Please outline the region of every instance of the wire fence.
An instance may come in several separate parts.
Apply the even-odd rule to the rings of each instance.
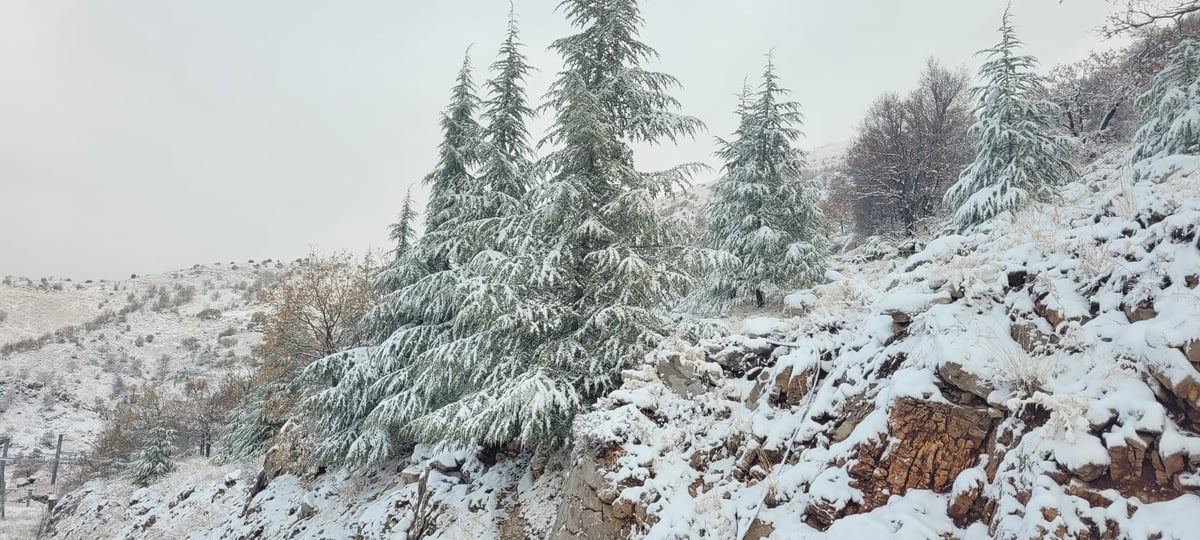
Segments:
[[[45,502],[47,511],[51,508],[62,488],[59,476],[64,465],[69,466],[84,463],[85,457],[81,452],[62,452],[64,436],[59,434],[54,455],[43,454],[40,450],[30,453],[13,451],[7,440],[0,447],[0,519],[5,519],[7,501],[23,502],[26,507],[34,500]],[[9,476],[20,470],[32,468],[38,470],[50,469],[50,480],[48,484],[31,482],[21,485],[12,485],[9,481]]]
[[[9,466],[22,466],[48,464],[52,465],[55,460],[53,455],[42,454],[34,453],[36,454],[10,456],[6,458],[0,458],[0,461],[4,461]],[[75,464],[85,463],[86,459],[84,454],[80,452],[63,452],[58,459],[60,465]]]

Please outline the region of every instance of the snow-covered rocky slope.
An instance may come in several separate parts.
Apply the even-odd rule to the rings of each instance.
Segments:
[[[871,245],[836,258],[827,284],[789,296],[785,313],[745,320],[733,333],[693,343],[669,343],[626,372],[624,385],[576,420],[572,449],[553,452],[500,448],[450,452],[418,447],[411,457],[365,471],[301,468],[304,443],[283,444],[259,462],[217,467],[194,461],[156,486],[138,490],[121,481],[91,482],[65,498],[51,520],[50,535],[57,538],[980,538],[1196,538],[1200,499],[1200,157],[1174,155],[1132,169],[1116,151],[1099,156],[1054,204],[1036,206],[969,236],[943,236],[905,254]]]
[[[241,361],[261,339],[253,314],[265,310],[258,293],[277,280],[291,265],[274,261],[196,265],[190,269],[113,281],[76,282],[51,278],[43,280],[9,277],[0,282],[0,310],[6,314],[0,324],[0,440],[9,440],[11,457],[29,458],[7,469],[8,488],[22,487],[9,495],[9,519],[0,524],[0,539],[7,533],[18,539],[28,533],[29,524],[13,517],[23,512],[35,520],[45,507],[43,502],[25,513],[25,505],[12,499],[26,496],[29,488],[43,500],[50,490],[48,458],[54,453],[58,435],[63,435],[63,452],[70,458],[89,451],[103,424],[101,414],[133,386],[150,385],[165,391],[195,380],[209,380],[214,384],[228,371],[245,367]],[[60,484],[55,491],[78,480],[73,468],[68,466],[60,472]]]

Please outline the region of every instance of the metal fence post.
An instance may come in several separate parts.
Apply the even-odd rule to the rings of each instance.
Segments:
[[[54,461],[52,467],[51,485],[55,486],[59,467],[63,438],[63,434],[58,435],[56,451]]]
[[[0,520],[5,519],[5,501],[6,497],[5,464],[6,466],[9,447],[9,441],[5,441],[2,451],[0,451]]]

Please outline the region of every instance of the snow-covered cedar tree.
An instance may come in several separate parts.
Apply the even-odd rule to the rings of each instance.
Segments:
[[[1014,210],[1030,200],[1044,201],[1053,198],[1056,188],[1070,180],[1074,172],[1069,160],[1073,139],[1053,133],[1060,112],[1057,106],[1041,98],[1044,93],[1042,80],[1035,72],[1036,58],[1016,53],[1021,44],[1011,23],[1010,11],[1006,9],[1000,29],[1002,39],[995,47],[982,51],[987,57],[979,72],[984,85],[973,89],[978,101],[975,110],[976,120],[970,131],[978,139],[975,159],[961,174],[958,180],[946,193],[946,202],[950,208],[956,208],[952,228],[962,232],[1003,213]]]
[[[265,453],[280,430],[282,423],[270,421],[267,416],[270,405],[270,396],[281,390],[268,383],[251,390],[226,416],[226,430],[221,433],[216,445],[217,449],[216,458],[218,462],[225,463],[248,458]]]
[[[134,483],[140,486],[148,486],[174,470],[175,466],[173,457],[176,434],[175,430],[171,428],[165,416],[152,418],[152,424],[148,428],[142,442],[142,446],[136,453],[126,469],[126,477]]]
[[[574,414],[618,384],[620,370],[631,360],[657,344],[670,329],[666,310],[695,285],[695,276],[718,257],[714,252],[693,247],[682,224],[658,215],[653,200],[685,185],[696,165],[683,165],[655,173],[636,170],[631,144],[673,141],[703,128],[699,120],[676,113],[679,104],[668,92],[679,84],[672,76],[646,70],[642,65],[657,53],[637,38],[643,21],[636,0],[565,0],[559,7],[578,31],[550,45],[563,57],[564,66],[551,86],[543,109],[553,111],[554,122],[542,145],[551,149],[541,165],[548,177],[527,195],[529,212],[499,225],[507,247],[486,264],[488,275],[506,291],[500,304],[475,309],[495,317],[487,329],[444,349],[445,367],[418,378],[434,407],[411,423],[411,433],[421,439],[480,444],[560,444],[566,439]]]
[[[347,431],[326,430],[327,438],[353,461],[381,459],[391,454],[395,444],[406,439],[459,445],[562,444],[576,412],[618,384],[620,370],[630,360],[657,344],[670,328],[665,310],[694,285],[694,276],[719,255],[693,246],[681,225],[657,214],[652,199],[686,183],[694,164],[651,173],[635,169],[631,143],[653,143],[693,134],[703,126],[698,120],[675,113],[678,103],[667,92],[678,84],[674,78],[641,67],[656,52],[637,39],[642,20],[635,0],[592,1],[566,0],[560,8],[580,32],[552,43],[566,64],[548,92],[546,110],[553,110],[556,119],[543,145],[552,149],[537,168],[546,173],[546,181],[528,185],[528,176],[513,178],[528,188],[515,215],[501,212],[460,225],[460,236],[494,244],[460,261],[457,273],[397,291],[421,300],[422,322],[401,327],[375,349],[348,353],[345,362],[369,367],[347,371],[335,387],[315,398],[353,412],[341,420]],[[529,154],[524,142],[524,97],[506,98],[507,77],[519,81],[527,68],[514,66],[515,36],[513,31],[494,69],[497,75],[484,117],[490,119],[478,189],[489,195],[505,190],[502,171],[520,171],[520,165],[488,166],[493,151],[513,165]],[[365,388],[365,400],[359,392],[338,392],[341,387]]]
[[[1186,38],[1167,53],[1162,70],[1154,76],[1149,89],[1139,100],[1146,123],[1136,132],[1132,157],[1136,161],[1156,156],[1172,154],[1200,154],[1200,40]]]
[[[791,290],[811,284],[824,273],[827,244],[820,230],[821,213],[818,208],[818,188],[812,180],[804,176],[805,156],[795,145],[801,134],[798,128],[802,120],[799,103],[783,100],[788,91],[780,86],[772,58],[768,58],[761,85],[753,95],[744,94],[738,110],[740,123],[731,141],[719,140],[718,156],[724,161],[723,174],[713,186],[714,198],[706,211],[709,217],[705,232],[706,243],[716,249],[736,256],[741,263],[721,268],[709,278],[712,296],[719,302],[752,300],[759,307],[778,299]]]
[[[468,49],[451,92],[451,103],[442,115],[441,124],[444,138],[438,149],[439,161],[434,171],[424,179],[431,191],[426,210],[425,228],[427,232],[434,232],[448,222],[455,223],[461,210],[454,207],[461,202],[459,195],[469,189],[474,179],[472,171],[479,162],[481,128],[474,117],[480,104],[472,74],[470,53]]]
[[[523,85],[528,71],[514,14],[497,61],[490,66],[495,77],[484,85],[489,94],[482,104],[485,126],[477,128],[467,113],[477,103],[467,66],[460,72],[443,125],[442,159],[427,183],[443,211],[426,214],[426,234],[375,281],[389,292],[367,317],[364,329],[379,344],[326,358],[313,365],[306,374],[328,386],[309,400],[317,414],[322,455],[362,463],[392,456],[396,443],[413,439],[433,440],[422,426],[436,422],[445,405],[486,382],[480,377],[508,375],[499,364],[505,350],[514,349],[499,320],[512,309],[517,294],[505,275],[497,274],[496,261],[503,260],[502,226],[525,212],[533,172],[526,123],[531,114]]]
[[[406,193],[399,216],[397,221],[389,227],[389,238],[395,242],[393,253],[396,258],[400,258],[413,247],[417,236],[416,225],[417,214],[411,188],[409,188]]]

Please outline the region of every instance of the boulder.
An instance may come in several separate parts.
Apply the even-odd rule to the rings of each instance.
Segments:
[[[954,362],[946,362],[937,368],[938,375],[944,380],[959,389],[974,395],[982,399],[986,402],[992,389],[985,384],[979,377],[965,370],[962,365]]]
[[[1127,318],[1131,324],[1134,323],[1151,319],[1157,316],[1157,312],[1152,305],[1139,304],[1135,306],[1127,305],[1121,306]]]
[[[619,497],[618,487],[610,486],[605,476],[611,452],[577,449],[572,452],[571,462],[574,464],[563,486],[563,496],[548,539],[557,540],[577,540],[603,538],[622,538],[629,518],[633,513],[629,509],[615,510],[613,504]]]
[[[694,364],[684,362],[681,355],[670,355],[660,358],[655,367],[658,376],[669,389],[680,396],[687,397],[701,394],[705,391],[706,385],[702,383],[701,375],[695,368]]]
[[[994,428],[996,421],[985,407],[968,407],[904,397],[893,402],[889,411],[888,428],[890,442],[863,444],[857,448],[857,462],[852,465],[849,472],[864,495],[863,511],[884,505],[892,494],[902,495],[912,488],[947,493],[958,475],[967,469],[975,466],[979,456],[987,453],[985,445]]]

